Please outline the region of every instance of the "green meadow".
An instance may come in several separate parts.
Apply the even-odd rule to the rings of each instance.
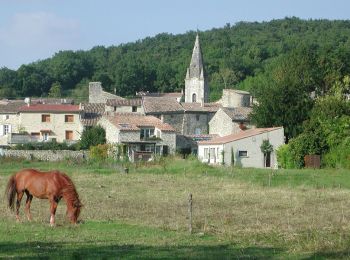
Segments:
[[[94,163],[67,161],[59,163],[1,160],[0,175],[0,258],[97,259],[95,258],[150,259],[309,259],[350,258],[350,171],[339,169],[270,170],[264,169],[247,169],[220,167],[210,167],[190,158],[185,160],[177,157],[170,157],[156,162],[134,164],[110,162]],[[32,208],[33,221],[27,221],[24,214],[24,199],[21,206],[21,222],[16,222],[14,215],[7,207],[4,195],[5,187],[10,175],[23,168],[34,168],[42,170],[58,169],[68,174],[74,182],[84,205],[80,225],[70,225],[65,217],[65,202],[60,201],[56,215],[56,227],[49,227],[49,204],[47,200],[33,199]],[[193,195],[192,222],[192,233],[189,232],[189,194]],[[127,167],[129,172],[125,173]]]

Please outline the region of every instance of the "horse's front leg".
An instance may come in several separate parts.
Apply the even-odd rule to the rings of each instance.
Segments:
[[[16,220],[19,221],[20,221],[19,212],[19,210],[22,198],[24,193],[22,192],[17,192],[17,196],[16,207]]]
[[[55,199],[50,199],[51,206],[50,207],[50,214],[51,212],[50,221],[50,226],[54,226],[55,224],[55,215],[58,203],[57,203]]]
[[[27,197],[26,201],[26,205],[25,210],[28,220],[30,221],[32,220],[32,216],[30,211],[30,207],[33,196],[34,195],[32,195],[28,192],[26,192]]]

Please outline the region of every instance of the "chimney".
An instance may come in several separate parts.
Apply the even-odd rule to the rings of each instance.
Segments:
[[[28,97],[27,96],[24,100],[24,101],[27,105],[29,108],[31,101],[32,100]]]

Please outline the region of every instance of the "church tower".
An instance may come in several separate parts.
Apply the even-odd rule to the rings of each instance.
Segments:
[[[209,98],[209,88],[207,82],[206,76],[204,70],[202,55],[199,40],[199,36],[197,34],[190,64],[189,68],[187,70],[185,81],[185,102],[191,103],[195,103],[208,102]]]

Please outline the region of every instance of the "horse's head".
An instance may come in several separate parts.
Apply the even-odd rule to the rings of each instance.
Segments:
[[[73,201],[72,207],[69,209],[68,210],[67,214],[72,224],[77,224],[77,221],[80,214],[81,208],[83,206],[79,200],[78,200],[74,202]]]

